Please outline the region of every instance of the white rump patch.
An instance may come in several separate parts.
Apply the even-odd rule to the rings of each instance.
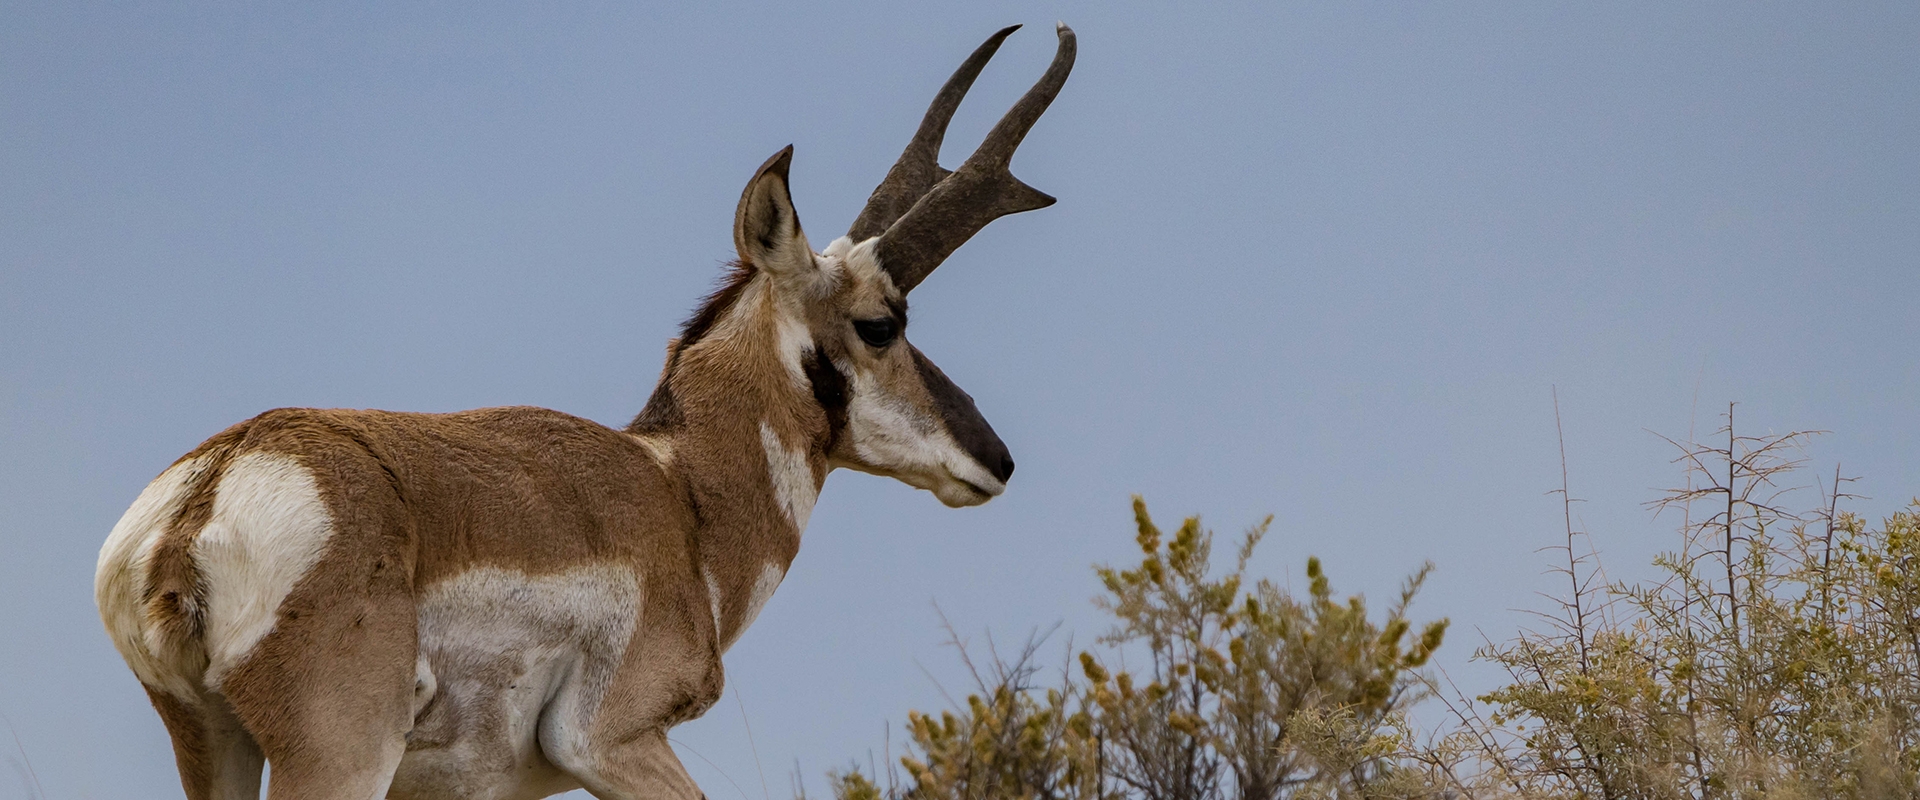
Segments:
[[[805,453],[798,449],[786,446],[767,421],[760,422],[761,439],[767,459],[770,479],[776,502],[793,525],[797,534],[803,534],[819,493],[812,470]]]
[[[109,638],[140,681],[186,699],[198,693],[187,679],[188,665],[162,663],[157,654],[168,651],[149,646],[147,618],[143,602],[147,589],[147,576],[153,551],[186,498],[189,488],[207,466],[203,458],[182,460],[151,481],[117,523],[101,549],[96,572],[96,602]]]
[[[272,453],[248,453],[232,458],[217,487],[211,519],[195,539],[190,552],[207,589],[204,643],[209,661],[204,683],[215,689],[226,671],[241,663],[257,643],[275,627],[281,602],[321,557],[333,532],[332,520],[310,471],[291,455]]]

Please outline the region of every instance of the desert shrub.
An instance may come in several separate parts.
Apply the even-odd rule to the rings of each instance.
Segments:
[[[1574,557],[1577,536],[1569,513],[1566,544],[1568,591],[1546,630],[1525,632],[1476,654],[1505,668],[1511,681],[1480,699],[1492,709],[1484,718],[1457,704],[1461,722],[1477,739],[1482,791],[1505,790],[1531,797],[1656,798],[1883,798],[1915,796],[1920,781],[1920,540],[1920,502],[1874,526],[1841,509],[1844,480],[1837,471],[1813,508],[1794,508],[1804,458],[1799,454],[1811,431],[1748,437],[1736,432],[1732,406],[1712,442],[1675,442],[1686,483],[1652,502],[1654,509],[1678,518],[1678,547],[1656,558],[1658,580],[1605,584],[1589,557]]]
[[[903,768],[882,787],[858,769],[832,776],[838,800],[1110,799],[1514,798],[1871,800],[1920,797],[1920,499],[1876,525],[1844,509],[1846,477],[1807,481],[1802,448],[1817,432],[1742,435],[1730,405],[1723,426],[1706,442],[1674,441],[1683,481],[1648,504],[1677,527],[1676,547],[1655,559],[1653,580],[1608,582],[1589,538],[1575,526],[1563,448],[1561,490],[1565,523],[1556,566],[1567,587],[1535,627],[1478,648],[1473,657],[1505,669],[1505,683],[1472,700],[1421,668],[1444,638],[1446,620],[1415,628],[1406,612],[1431,565],[1409,576],[1397,600],[1376,623],[1360,597],[1337,600],[1318,560],[1307,561],[1308,596],[1297,599],[1265,579],[1247,586],[1246,566],[1268,525],[1256,526],[1242,539],[1231,568],[1213,576],[1211,535],[1192,517],[1168,538],[1135,499],[1137,566],[1095,570],[1105,592],[1096,602],[1116,623],[1077,663],[1043,682],[1036,639],[1006,659],[991,649],[966,704],[934,715],[910,712]],[[1438,697],[1452,721],[1424,734],[1411,730],[1402,711],[1422,697]]]
[[[1431,565],[1410,576],[1384,618],[1375,621],[1362,597],[1337,598],[1317,558],[1308,560],[1309,596],[1297,599],[1269,580],[1247,581],[1247,562],[1269,527],[1265,521],[1242,536],[1231,568],[1214,575],[1211,534],[1192,516],[1168,537],[1136,497],[1134,534],[1142,559],[1130,568],[1099,567],[1095,571],[1106,593],[1095,601],[1115,621],[1112,629],[1042,686],[1037,637],[1014,655],[991,652],[981,668],[962,645],[961,657],[973,673],[978,689],[960,706],[933,715],[910,711],[899,778],[883,789],[857,768],[831,776],[839,800],[910,798],[915,800],[1172,798],[1261,800],[1338,795],[1405,782],[1393,754],[1405,749],[1397,715],[1427,685],[1418,671],[1444,639],[1445,619],[1415,628],[1406,613]],[[1142,660],[1136,670],[1123,665],[1127,656]]]

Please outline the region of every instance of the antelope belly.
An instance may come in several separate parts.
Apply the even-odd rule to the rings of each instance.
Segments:
[[[586,731],[620,663],[636,621],[640,587],[630,568],[604,564],[537,576],[494,567],[475,569],[425,589],[419,600],[419,655],[415,723],[389,796],[399,798],[540,798],[577,785],[549,761],[541,729],[549,736]]]

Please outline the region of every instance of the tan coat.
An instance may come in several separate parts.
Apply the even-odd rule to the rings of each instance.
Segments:
[[[1010,28],[995,35],[950,79],[915,140],[856,224],[882,233],[840,238],[817,254],[808,244],[786,187],[791,147],[764,163],[741,195],[733,230],[740,263],[681,330],[647,408],[623,431],[548,409],[518,407],[440,414],[308,409],[272,410],[214,436],[154,479],[108,536],[96,573],[96,598],[109,636],[147,691],[171,735],[184,789],[191,800],[257,798],[264,761],[272,764],[271,798],[537,798],[583,786],[599,798],[693,798],[701,795],[667,745],[666,730],[710,708],[723,688],[721,655],[758,614],[788,570],[827,472],[842,467],[898,478],[954,506],[982,503],[1003,491],[1014,461],[969,398],[906,340],[906,291],[991,217],[1053,202],[1005,173],[1006,158],[1067,76],[1074,38],[1062,25],[1055,64],[976,154],[946,183],[933,159],[952,106]]]

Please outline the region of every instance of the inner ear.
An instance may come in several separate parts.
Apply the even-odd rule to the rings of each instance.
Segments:
[[[812,267],[812,251],[806,240],[791,200],[787,181],[793,149],[790,144],[763,164],[744,190],[737,207],[734,234],[737,253],[742,261],[773,273]]]

